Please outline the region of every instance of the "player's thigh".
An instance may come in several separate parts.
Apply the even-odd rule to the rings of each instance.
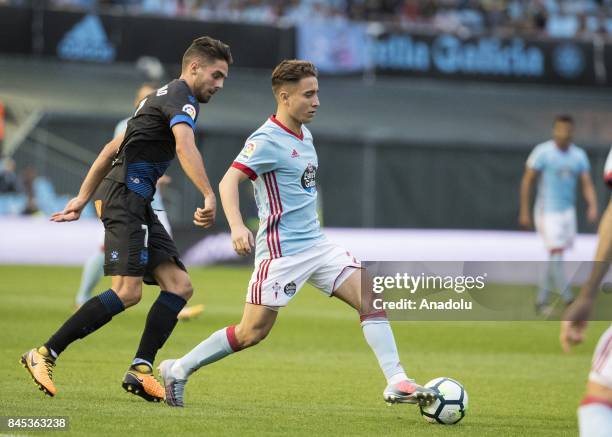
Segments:
[[[162,290],[171,292],[177,294],[187,300],[193,295],[193,288],[189,276],[186,271],[179,267],[174,261],[167,260],[156,266],[152,273],[153,277]]]
[[[316,269],[310,277],[308,282],[329,296],[335,295],[356,309],[360,307],[360,293],[361,288],[359,271],[361,267],[360,262],[345,249],[330,243],[325,242],[315,247],[318,252],[316,257],[318,265]]]
[[[247,288],[246,300],[248,304],[260,305],[279,308],[286,306],[302,287],[316,267],[316,260],[307,252],[273,259],[265,259],[257,261]]]
[[[172,238],[164,227],[155,213],[149,207],[148,212],[147,230],[148,234],[147,255],[147,265],[144,277],[144,282],[153,285],[157,284],[165,290],[176,291],[180,294],[190,294],[191,285],[189,279],[186,268],[181,259],[177,248]],[[163,284],[156,278],[163,275],[165,279]],[[170,289],[164,287],[175,287]]]
[[[351,268],[349,276],[343,281],[341,285],[334,290],[332,295],[346,303],[361,313],[362,302],[361,283],[361,270],[356,268]]]
[[[602,217],[599,228],[598,235],[598,245],[595,258],[595,261],[603,261],[612,262],[612,201],[610,201]]]
[[[146,200],[134,193],[127,190],[124,185],[105,180],[101,187],[104,193],[102,197],[100,207],[101,211],[100,215],[105,227],[104,247],[105,257],[104,271],[107,276],[121,276],[140,277],[144,276],[147,264],[147,221],[146,212],[147,204]]]

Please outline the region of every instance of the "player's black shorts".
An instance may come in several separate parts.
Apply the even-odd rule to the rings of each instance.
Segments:
[[[149,201],[138,194],[128,189],[126,185],[109,179],[104,179],[100,185],[95,202],[97,211],[105,227],[105,238],[104,242],[105,254],[104,273],[108,276],[120,275],[125,276],[142,276],[145,283],[150,284],[157,284],[152,274],[154,269],[164,261],[170,260],[176,263],[179,268],[186,271],[173,241],[155,214]]]

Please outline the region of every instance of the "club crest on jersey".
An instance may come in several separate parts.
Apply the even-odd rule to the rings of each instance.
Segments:
[[[195,120],[196,116],[196,110],[194,106],[190,104],[187,104],[182,107],[182,111],[186,113],[194,120]]]
[[[243,148],[240,154],[241,157],[248,160],[253,154],[255,152],[256,148],[256,144],[254,143],[247,143]]]
[[[289,297],[291,297],[296,293],[297,287],[294,281],[291,282],[285,285],[284,289],[284,293]]]
[[[310,163],[309,162],[302,176],[301,180],[301,184],[304,189],[310,193],[314,193],[316,190],[316,175],[317,167]]]

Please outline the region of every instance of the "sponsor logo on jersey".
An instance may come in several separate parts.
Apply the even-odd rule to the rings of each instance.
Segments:
[[[294,281],[291,282],[285,285],[284,289],[284,293],[289,297],[292,297],[296,292],[297,287]]]
[[[301,184],[304,189],[313,194],[316,190],[316,175],[317,167],[310,163],[309,162],[302,176],[301,180]]]
[[[114,46],[109,41],[107,35],[99,17],[95,15],[87,15],[64,35],[57,47],[58,56],[63,59],[103,62],[111,62],[114,60],[116,51]]]
[[[256,148],[256,144],[254,143],[247,143],[244,147],[240,153],[241,157],[248,160],[253,154],[255,152]]]
[[[187,104],[182,107],[182,111],[186,113],[194,120],[195,120],[196,116],[196,110],[194,106],[190,104]]]
[[[291,154],[291,158],[296,158],[300,156],[296,149],[293,149]]]
[[[118,262],[119,260],[119,252],[115,250],[112,250],[110,254],[110,262]]]

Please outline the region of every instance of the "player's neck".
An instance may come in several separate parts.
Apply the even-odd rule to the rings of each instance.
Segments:
[[[192,83],[188,80],[188,78],[183,75],[181,75],[178,79],[184,81],[187,85],[191,92],[191,94],[194,94],[194,87]]]
[[[291,117],[287,114],[281,111],[277,110],[277,112],[273,117],[279,122],[286,128],[293,132],[297,137],[302,137],[302,124]]]

